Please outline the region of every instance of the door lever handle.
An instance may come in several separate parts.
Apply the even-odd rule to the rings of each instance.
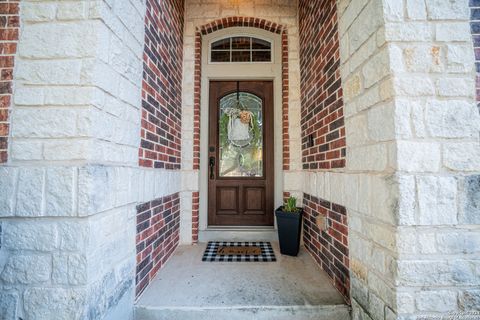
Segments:
[[[214,179],[215,176],[214,175],[215,159],[215,157],[210,157],[209,160],[210,175],[210,179]]]

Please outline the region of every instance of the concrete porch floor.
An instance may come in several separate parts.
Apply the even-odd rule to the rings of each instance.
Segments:
[[[314,262],[303,246],[298,257],[281,256],[277,243],[272,243],[277,258],[276,262],[265,263],[241,262],[237,263],[227,262],[202,262],[201,260],[206,244],[202,243],[195,246],[180,246],[174,255],[138,300],[135,309],[136,320],[179,319],[321,319],[339,320],[350,319],[349,308],[324,273]]]

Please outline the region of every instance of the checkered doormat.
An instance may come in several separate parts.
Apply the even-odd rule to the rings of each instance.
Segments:
[[[208,243],[202,259],[202,261],[219,262],[272,262],[277,261],[272,247],[270,242],[236,242],[214,241],[207,242]],[[219,248],[224,246],[235,247],[258,247],[262,250],[260,255],[221,255],[217,252]]]

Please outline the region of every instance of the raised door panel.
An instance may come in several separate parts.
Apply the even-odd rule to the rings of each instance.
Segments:
[[[244,197],[245,209],[244,214],[251,215],[260,215],[265,214],[265,189],[258,187],[244,187]]]
[[[216,195],[217,202],[217,206],[218,214],[238,214],[239,210],[238,187],[217,187],[217,197]]]

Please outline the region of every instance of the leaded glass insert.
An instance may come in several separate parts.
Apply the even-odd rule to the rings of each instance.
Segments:
[[[263,104],[261,98],[253,94],[246,92],[239,92],[237,101],[237,92],[225,96],[220,100],[219,117],[219,177],[263,177]]]

